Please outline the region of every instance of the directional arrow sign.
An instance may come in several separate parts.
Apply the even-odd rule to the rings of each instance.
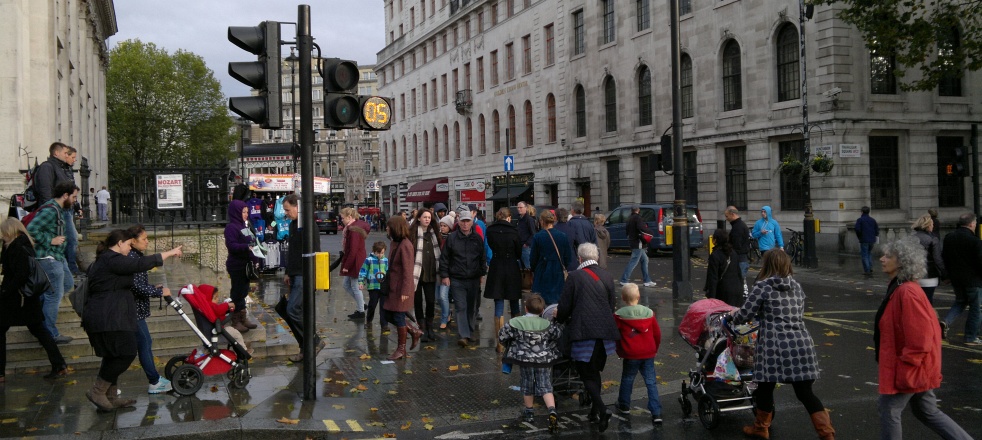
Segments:
[[[508,155],[504,156],[504,170],[505,172],[509,172],[514,171],[514,156],[512,155]]]

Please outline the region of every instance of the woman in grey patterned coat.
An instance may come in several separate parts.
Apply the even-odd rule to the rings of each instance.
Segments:
[[[760,322],[760,331],[757,342],[754,371],[754,380],[758,385],[753,397],[757,408],[753,425],[744,427],[743,432],[749,436],[767,439],[774,409],[773,393],[777,383],[788,383],[793,386],[796,396],[809,413],[819,438],[823,440],[834,439],[835,432],[830,423],[829,415],[821,401],[812,391],[812,385],[819,376],[818,362],[813,340],[805,327],[803,319],[805,296],[800,286],[792,277],[792,267],[790,258],[782,249],[772,249],[764,254],[761,269],[753,289],[743,306],[731,313],[740,323],[756,317]]]

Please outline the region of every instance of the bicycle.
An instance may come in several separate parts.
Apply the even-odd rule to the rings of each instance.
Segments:
[[[785,247],[785,251],[790,257],[793,264],[798,265],[802,264],[803,250],[803,233],[789,228],[786,229],[793,234]]]
[[[759,249],[757,239],[750,237],[750,250],[748,254],[748,262],[754,264],[760,261],[761,257],[761,253]]]

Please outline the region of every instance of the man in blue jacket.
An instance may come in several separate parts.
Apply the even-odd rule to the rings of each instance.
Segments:
[[[870,211],[870,207],[864,205],[861,209],[861,217],[856,220],[855,227],[855,232],[859,241],[861,254],[861,258],[865,276],[872,277],[871,254],[872,249],[877,241],[879,231],[877,222],[869,215]]]
[[[772,216],[772,211],[770,206],[763,206],[761,212],[761,218],[756,222],[752,231],[752,236],[758,240],[758,248],[762,254],[775,247],[783,250],[784,243],[780,225]]]

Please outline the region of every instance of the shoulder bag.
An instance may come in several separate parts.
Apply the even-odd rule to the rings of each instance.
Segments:
[[[564,281],[568,276],[568,272],[565,266],[565,262],[564,262],[560,252],[559,253],[558,247],[550,231],[546,230],[547,234],[548,234],[553,245],[562,268],[564,276]]]
[[[52,287],[46,274],[34,257],[27,258],[28,266],[28,278],[20,290],[21,295],[28,298],[43,295],[45,291],[51,290]]]

